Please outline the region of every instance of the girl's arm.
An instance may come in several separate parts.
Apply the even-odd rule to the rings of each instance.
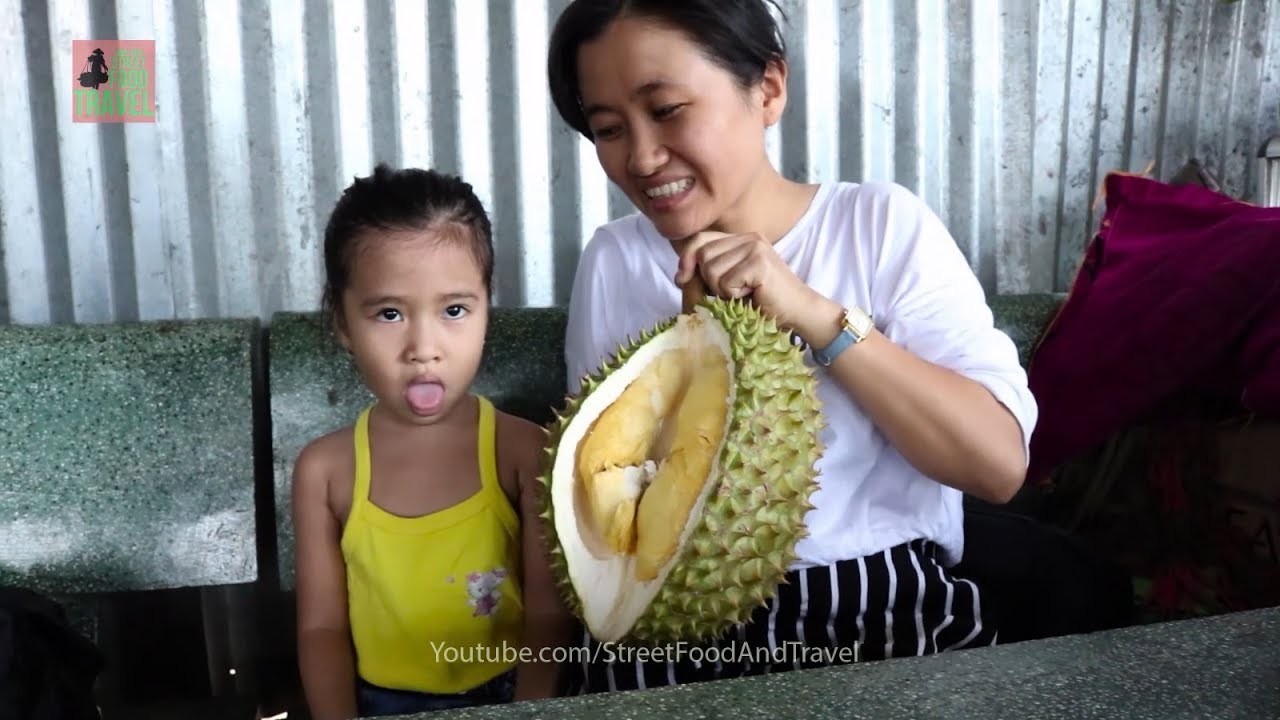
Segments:
[[[539,517],[536,496],[537,477],[544,435],[538,427],[529,423],[529,433],[523,433],[522,449],[525,460],[518,467],[522,537],[523,594],[525,607],[524,629],[522,641],[525,657],[518,669],[515,696],[516,701],[554,697],[558,695],[562,654],[558,650],[568,645],[572,636],[573,620],[562,601],[552,575],[549,563],[549,551],[543,535],[543,519]]]
[[[322,444],[312,443],[301,453],[295,465],[292,489],[293,522],[295,530],[297,593],[297,646],[300,673],[306,701],[314,720],[347,720],[356,716],[354,653],[351,643],[346,597],[345,569],[339,544],[340,528],[329,503],[328,470],[331,465]]]

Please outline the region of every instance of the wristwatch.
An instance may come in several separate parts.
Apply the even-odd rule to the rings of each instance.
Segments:
[[[830,366],[836,357],[851,346],[861,342],[869,335],[874,326],[872,316],[857,306],[847,308],[842,323],[841,331],[831,343],[825,347],[820,349],[815,348],[812,353],[814,360],[822,366]]]

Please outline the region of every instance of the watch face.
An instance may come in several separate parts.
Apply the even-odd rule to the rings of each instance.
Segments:
[[[848,312],[845,319],[846,323],[850,328],[860,339],[864,337],[869,333],[873,326],[873,321],[869,314],[857,307],[852,307]]]

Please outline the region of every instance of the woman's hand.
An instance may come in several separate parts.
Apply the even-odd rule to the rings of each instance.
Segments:
[[[929,362],[888,340],[875,328],[864,341],[841,354],[826,371],[847,392],[905,458],[921,472],[939,482],[993,503],[1006,503],[1021,486],[1026,467],[1021,428],[1014,416],[982,385],[955,372]],[[693,236],[675,248],[681,257],[675,281],[682,286],[697,272],[704,279],[708,292],[724,298],[750,297],[760,310],[774,317],[780,326],[798,334],[811,348],[825,347],[839,334],[844,310],[839,304],[806,286],[779,257],[771,244],[757,233],[733,235],[707,231]]]
[[[713,231],[704,231],[689,238],[676,248],[680,257],[675,283],[683,287],[697,272],[702,277],[709,293],[725,299],[750,298],[760,311],[772,317],[782,327],[796,332],[811,345],[824,346],[839,330],[840,308],[799,279],[777,253],[771,243],[758,233],[730,235]],[[820,328],[830,326],[830,337],[810,337],[823,334]],[[807,318],[820,319],[817,323],[806,323]]]

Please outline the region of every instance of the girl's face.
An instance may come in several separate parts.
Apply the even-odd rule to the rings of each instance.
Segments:
[[[351,353],[369,388],[389,414],[409,425],[434,424],[445,417],[468,392],[480,364],[488,321],[487,296],[479,264],[475,261],[459,228],[450,227],[443,231],[368,231],[359,238],[360,245],[353,254],[349,286],[342,295],[337,337]]]
[[[683,32],[647,18],[623,18],[612,23],[599,38],[580,47],[578,61],[581,98],[601,165],[608,176],[669,240],[678,240],[709,228],[733,233],[754,230],[762,214],[769,212],[769,197],[756,197],[757,183],[770,168],[765,147],[765,130],[779,118],[785,102],[785,68],[771,68],[760,83],[744,91],[731,74],[710,60]]]

